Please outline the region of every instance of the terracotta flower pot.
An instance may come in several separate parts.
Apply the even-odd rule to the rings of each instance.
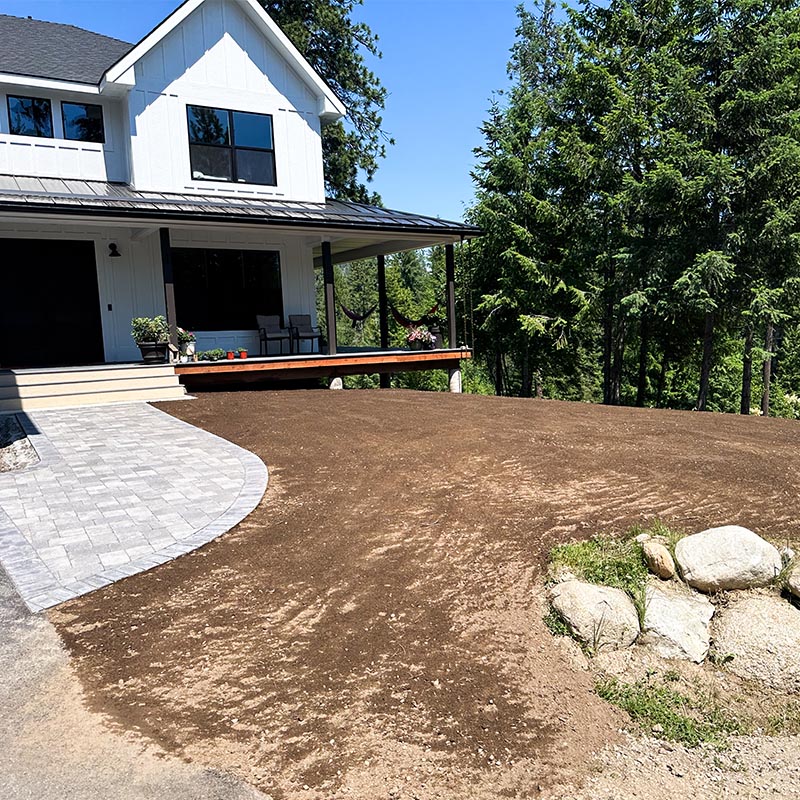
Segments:
[[[234,351],[227,351],[227,358],[228,360],[232,360],[235,359],[235,355]]]
[[[239,355],[240,359],[247,359],[248,357],[248,352],[245,350],[241,351],[240,351]]]

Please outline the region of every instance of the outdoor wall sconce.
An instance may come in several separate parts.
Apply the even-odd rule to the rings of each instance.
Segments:
[[[108,245],[109,251],[109,257],[113,258],[117,258],[121,257],[121,253],[119,252],[118,247],[116,243],[111,243]]]

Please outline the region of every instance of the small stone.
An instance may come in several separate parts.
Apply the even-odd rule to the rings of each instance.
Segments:
[[[776,548],[753,532],[740,526],[724,526],[703,531],[680,540],[675,549],[675,558],[683,578],[689,585],[702,591],[712,592],[726,590],[764,587],[770,584],[781,571],[783,566],[780,554]]]
[[[633,644],[640,632],[638,615],[630,598],[620,589],[590,584],[574,580],[555,585],[551,591],[551,600],[553,608],[563,619],[574,636],[596,652],[626,648]]]
[[[785,546],[779,550],[784,565],[788,565],[795,557],[795,551],[791,547]]]
[[[648,541],[652,538],[650,534],[646,533],[641,533],[635,537],[634,541],[640,544],[642,544]]]
[[[676,573],[675,564],[671,554],[665,545],[659,542],[652,540],[647,540],[642,545],[642,551],[649,570],[660,578],[668,580],[674,577]]]

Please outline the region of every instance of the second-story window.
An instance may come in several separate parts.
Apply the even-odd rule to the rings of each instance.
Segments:
[[[98,105],[70,102],[61,103],[64,134],[65,139],[85,142],[104,143],[105,139],[104,125],[102,107]]]
[[[271,115],[194,106],[187,106],[191,170],[193,179],[234,182],[265,185],[277,185],[276,176],[272,121]]]
[[[35,98],[9,95],[7,99],[8,105],[10,133],[17,135],[52,138],[53,134],[52,114],[50,100],[42,98]]]

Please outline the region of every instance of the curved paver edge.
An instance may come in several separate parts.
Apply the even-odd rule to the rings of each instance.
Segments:
[[[244,519],[256,508],[266,492],[269,476],[267,467],[257,455],[226,439],[146,404],[145,407],[155,414],[163,414],[173,421],[218,440],[235,452],[244,470],[243,486],[229,507],[217,518],[180,541],[152,554],[138,557],[123,565],[104,570],[88,578],[67,583],[24,601],[31,611],[37,612],[82,595],[87,594],[122,579],[151,569],[200,548],[227,532]]]

